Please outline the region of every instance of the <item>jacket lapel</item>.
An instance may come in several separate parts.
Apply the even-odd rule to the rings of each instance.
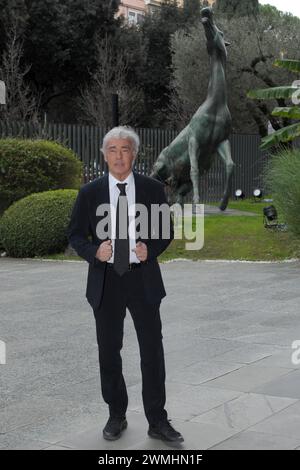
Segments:
[[[135,199],[136,203],[146,203],[146,195],[147,197],[144,187],[143,189],[142,179],[140,175],[137,172],[133,171],[134,178],[135,182]]]
[[[109,180],[108,173],[105,173],[103,177],[99,179],[100,186],[98,194],[99,204],[104,203],[108,203],[110,202],[109,189]]]

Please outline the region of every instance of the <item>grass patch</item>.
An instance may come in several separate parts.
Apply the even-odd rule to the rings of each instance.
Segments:
[[[296,239],[290,232],[276,232],[270,231],[264,228],[263,223],[262,208],[272,203],[260,202],[254,202],[250,199],[242,201],[230,201],[229,208],[253,212],[258,216],[234,216],[212,215],[205,217],[204,226],[204,247],[200,250],[186,250],[185,243],[192,241],[175,239],[164,253],[159,257],[159,261],[165,261],[177,258],[185,258],[193,260],[214,259],[242,260],[257,261],[272,261],[295,258],[300,258],[300,239]],[[44,256],[43,259],[68,260],[81,260],[76,256],[66,256],[63,254],[53,254],[55,255]],[[195,220],[193,220],[193,228],[195,228]],[[186,220],[187,224],[192,220]]]
[[[205,217],[204,228],[204,247],[200,250],[186,250],[185,243],[192,241],[175,239],[164,253],[159,257],[159,261],[165,261],[177,258],[185,258],[193,260],[214,259],[218,259],[264,261],[273,261],[300,257],[300,240],[295,239],[287,232],[275,232],[265,229],[263,225],[261,216],[254,217],[240,216],[216,216]],[[45,259],[68,260],[79,260],[80,258],[76,256],[66,256],[62,254],[56,254],[43,257]]]
[[[181,240],[175,239],[165,252],[161,255],[160,260],[163,261],[181,257],[194,260],[209,259],[250,260],[255,261],[260,260],[267,261],[280,260],[300,257],[300,240],[295,239],[287,232],[272,232],[264,228],[261,216],[254,217],[242,216],[215,216],[205,217],[204,228],[204,247],[200,250],[185,250],[185,244],[186,240]]]

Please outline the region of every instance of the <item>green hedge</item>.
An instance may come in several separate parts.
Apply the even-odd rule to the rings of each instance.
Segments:
[[[82,178],[82,164],[73,151],[56,142],[43,140],[5,138],[0,140],[0,214],[14,202],[30,194],[45,191],[52,189],[79,189]]]
[[[269,164],[266,169],[266,175],[265,177],[267,185],[270,190],[278,215],[282,221],[288,224],[288,230],[298,238],[300,238],[300,149],[296,149],[294,150],[281,150],[278,154],[273,156]]]
[[[0,221],[0,238],[3,245],[8,256],[17,257],[31,257],[54,253],[60,253],[66,249],[68,242],[66,231],[70,218],[72,210],[78,191],[76,190],[53,190],[30,195],[12,204],[4,213]]]

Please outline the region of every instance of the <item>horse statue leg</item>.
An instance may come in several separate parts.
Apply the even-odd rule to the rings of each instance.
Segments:
[[[176,203],[177,203],[181,205],[182,208],[183,206],[183,199],[185,195],[189,193],[192,189],[192,184],[191,182],[187,182],[182,184],[177,188],[177,192]]]
[[[225,189],[219,208],[223,211],[226,209],[230,195],[233,172],[235,164],[232,159],[231,154],[230,144],[229,140],[225,140],[219,144],[217,149],[217,153],[223,161],[225,165],[226,171],[226,180]]]
[[[200,200],[199,191],[199,174],[200,176],[198,160],[199,156],[198,157],[199,146],[197,142],[195,137],[189,137],[188,147],[188,151],[190,162],[190,178],[192,183],[193,191],[193,213],[197,212],[196,211],[196,204],[199,204]]]

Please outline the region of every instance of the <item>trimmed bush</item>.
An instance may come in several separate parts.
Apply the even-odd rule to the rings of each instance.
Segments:
[[[273,156],[267,168],[265,179],[274,201],[274,204],[278,211],[281,219],[288,224],[288,230],[299,238],[300,238],[300,149],[293,150],[281,150],[278,154]]]
[[[14,202],[30,194],[45,191],[52,189],[79,189],[82,177],[82,164],[73,151],[56,142],[44,140],[18,139],[8,138],[0,139],[0,214]]]
[[[68,244],[66,231],[78,191],[76,190],[53,190],[44,192],[32,194],[12,204],[4,213],[0,221],[0,238],[8,256],[17,257],[31,257],[44,255],[54,253],[59,253],[65,250]]]

